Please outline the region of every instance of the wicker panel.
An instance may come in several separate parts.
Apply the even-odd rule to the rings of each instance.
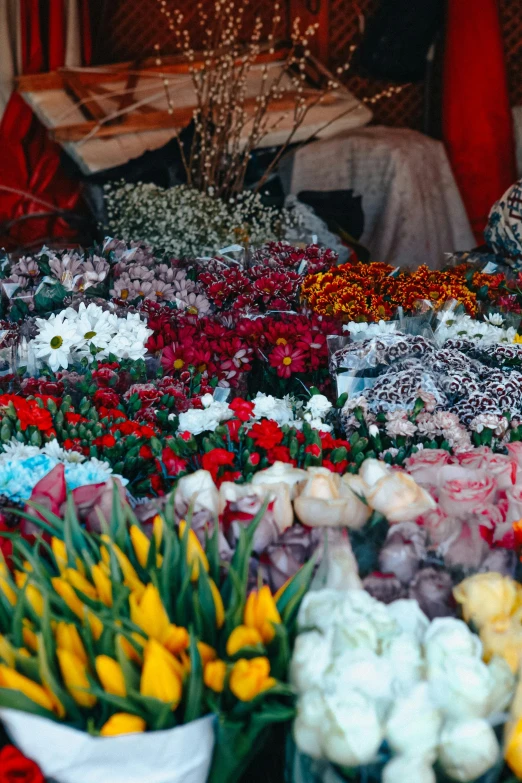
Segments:
[[[124,60],[131,60],[155,55],[155,45],[159,43],[161,54],[176,54],[174,34],[169,31],[165,15],[161,13],[160,3],[155,0],[106,0],[101,24],[99,45],[96,49],[95,56],[97,62],[116,62]],[[202,43],[202,32],[199,25],[199,14],[196,0],[167,0],[166,9],[173,11],[178,8],[184,15],[186,26],[190,32],[194,48],[200,48]],[[243,29],[246,37],[252,29],[255,19],[258,15],[265,20],[267,33],[273,16],[274,0],[258,0],[247,7]],[[278,33],[281,38],[287,36],[288,14],[285,9],[287,5],[283,0],[281,13],[282,21]],[[212,19],[213,0],[202,0],[201,5]]]
[[[500,0],[500,10],[506,56],[511,105],[522,105],[522,0]]]

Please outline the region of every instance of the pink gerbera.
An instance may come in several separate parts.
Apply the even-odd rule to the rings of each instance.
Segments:
[[[301,372],[305,372],[306,368],[305,359],[305,353],[300,349],[288,344],[283,345],[278,345],[273,351],[270,356],[270,365],[276,369],[278,375],[284,378],[288,378],[294,373]]]

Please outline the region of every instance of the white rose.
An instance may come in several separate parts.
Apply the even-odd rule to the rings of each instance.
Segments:
[[[420,645],[412,636],[404,633],[383,642],[382,654],[390,661],[394,675],[394,689],[397,696],[408,693],[415,684],[425,677],[426,668]]]
[[[438,667],[429,669],[429,680],[432,698],[448,717],[457,718],[467,718],[486,717],[489,713],[489,705],[491,700],[492,682],[487,665],[479,659],[462,655],[458,653],[453,656],[449,655],[439,662]]]
[[[353,529],[359,529],[363,527],[370,515],[370,510],[345,483],[341,482],[340,477],[325,468],[309,468],[307,472],[309,478],[298,489],[298,493],[294,503],[295,512],[300,521],[304,524],[311,527],[321,526],[330,527],[349,527]]]
[[[512,701],[513,696],[515,692],[516,680],[507,661],[503,658],[496,656],[488,663],[488,668],[491,682],[490,697],[488,708],[488,715],[501,712],[507,710]]]
[[[384,768],[382,778],[382,783],[436,783],[436,776],[431,765],[428,764],[424,759],[417,756],[398,756],[390,761]]]
[[[417,517],[437,507],[436,503],[429,493],[417,484],[413,478],[407,474],[399,471],[394,471],[378,480],[371,488],[366,497],[368,504],[375,510],[382,514],[390,523],[394,523],[414,521]]]
[[[325,722],[326,705],[321,691],[317,689],[311,689],[299,697],[297,704],[297,713],[293,725],[293,734],[297,747],[304,753],[313,758],[318,759],[323,758],[322,738]]]
[[[430,667],[435,667],[448,656],[458,655],[480,659],[482,655],[482,645],[478,636],[472,632],[463,621],[453,618],[436,618],[430,624],[426,632],[424,639],[425,654]]]
[[[203,470],[199,470],[191,474],[183,477],[179,481],[175,493],[175,505],[180,507],[181,513],[186,513],[186,506],[193,504],[193,512],[204,510],[209,512],[216,517],[218,516],[218,492],[211,475],[209,471]]]
[[[393,678],[394,674],[390,661],[368,649],[357,649],[355,650],[348,650],[338,656],[324,673],[323,686],[324,692],[330,694],[358,691],[371,700],[378,711],[384,713],[387,709],[393,697]]]
[[[359,692],[330,695],[325,695],[326,709],[322,743],[326,757],[335,764],[350,767],[355,767],[367,764],[374,760],[383,738],[382,730],[374,705]]]
[[[425,759],[431,765],[437,757],[437,748],[443,721],[441,713],[434,705],[431,699],[427,683],[423,683],[416,686],[410,694],[397,700],[388,719],[386,727],[386,738],[392,750],[399,754],[415,754]]]
[[[322,589],[307,592],[302,600],[298,615],[298,627],[301,629],[309,629],[316,628],[324,633],[331,627],[338,622],[342,615],[340,606],[343,593],[333,589]]]
[[[289,488],[292,501],[296,494],[296,485],[307,478],[307,471],[298,468],[294,468],[291,464],[277,461],[270,468],[256,472],[251,481],[252,485],[264,484],[266,485],[274,483],[285,483]]]
[[[290,680],[292,684],[300,693],[315,687],[320,687],[322,683],[324,674],[332,659],[332,634],[323,634],[317,631],[311,631],[297,636],[290,666]]]
[[[450,722],[444,727],[440,737],[439,760],[446,773],[454,780],[464,783],[475,780],[494,766],[499,758],[500,748],[494,732],[487,721],[479,719]]]
[[[311,396],[306,405],[306,410],[311,414],[313,418],[323,419],[330,411],[333,407],[327,397],[321,394],[317,394]]]
[[[391,603],[388,607],[388,612],[397,623],[403,633],[410,635],[417,643],[422,644],[430,624],[429,620],[421,609],[417,601],[412,599],[401,599]]]

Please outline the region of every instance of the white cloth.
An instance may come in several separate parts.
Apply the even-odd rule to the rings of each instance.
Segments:
[[[361,195],[366,228],[360,241],[370,250],[372,259],[411,268],[426,264],[435,269],[444,265],[444,253],[471,249],[476,243],[443,144],[413,130],[373,126],[352,131],[327,140],[321,140],[300,149],[295,153],[291,176],[290,191],[295,194],[303,190],[322,190],[353,189],[355,195]]]

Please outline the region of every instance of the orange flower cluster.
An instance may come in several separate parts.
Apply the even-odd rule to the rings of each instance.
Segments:
[[[465,265],[444,271],[434,271],[424,265],[412,272],[405,270],[393,274],[394,268],[387,264],[374,262],[369,264],[356,263],[340,265],[325,272],[306,276],[302,289],[302,296],[315,313],[334,317],[344,322],[389,320],[400,305],[408,313],[415,311],[416,302],[427,300],[435,307],[443,305],[446,301],[454,299],[462,303],[470,315],[475,315],[477,310],[475,287],[482,285],[481,277],[488,277],[491,283],[491,276],[475,274],[477,281],[467,282]]]
[[[379,292],[394,269],[391,265],[376,262],[369,264],[358,263],[354,264],[347,263],[330,269],[326,272],[308,275],[302,285],[302,296],[316,313],[331,316],[344,322],[389,320],[394,313],[394,306]]]

